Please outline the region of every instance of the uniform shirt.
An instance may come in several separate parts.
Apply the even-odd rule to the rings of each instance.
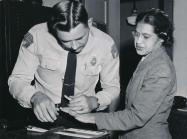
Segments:
[[[68,51],[64,50],[58,43],[56,39],[48,32],[47,23],[43,23],[33,26],[25,36],[21,44],[17,61],[8,81],[10,93],[14,96],[23,107],[31,107],[30,100],[33,95],[38,91],[40,91],[44,93],[51,98],[54,102],[56,104],[61,102],[62,89],[64,77],[65,72],[66,68],[67,57]],[[115,44],[113,40],[110,36],[99,30],[94,27],[90,27],[89,37],[86,45],[78,55],[77,53],[77,64],[75,84],[75,90],[74,94],[83,94],[89,96],[96,96],[100,105],[99,109],[105,108],[115,99],[119,96],[120,89],[119,80],[119,58],[117,50]],[[95,87],[99,79],[100,75],[100,79],[102,90],[95,94]],[[35,80],[35,84],[31,85],[31,80]]]

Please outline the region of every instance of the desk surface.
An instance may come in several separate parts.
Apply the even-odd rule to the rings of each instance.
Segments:
[[[0,139],[84,139],[79,137],[74,137],[62,135],[57,134],[53,133],[50,130],[48,133],[48,131],[45,133],[41,133],[30,131],[25,130],[27,129],[21,129],[17,130],[7,131],[3,130],[5,131],[0,131]],[[105,135],[105,136],[94,138],[91,139],[109,139],[109,135]]]

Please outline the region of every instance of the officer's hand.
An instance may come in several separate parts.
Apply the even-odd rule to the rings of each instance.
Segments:
[[[57,117],[58,113],[56,107],[55,109],[55,104],[53,102],[48,96],[41,92],[39,92],[35,93],[32,97],[30,102],[31,102],[34,112],[34,113],[39,120],[43,122],[55,122],[53,121],[57,119]]]
[[[68,105],[71,110],[81,114],[82,113],[86,113],[90,112],[98,107],[98,100],[97,98],[93,96],[79,95],[77,96],[71,96],[72,99],[70,100],[69,105]]]

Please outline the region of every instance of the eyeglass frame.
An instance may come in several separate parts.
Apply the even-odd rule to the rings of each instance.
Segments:
[[[139,32],[138,32],[135,30],[134,30],[131,32],[134,38],[136,39],[142,36],[142,37],[144,40],[148,40],[152,38],[153,36],[154,38],[154,33],[153,35],[151,34],[143,33],[143,34]],[[156,34],[155,33],[155,35],[156,35]],[[146,36],[147,35],[149,36]]]

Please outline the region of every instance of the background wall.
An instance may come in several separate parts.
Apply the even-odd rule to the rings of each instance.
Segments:
[[[120,47],[120,29],[121,31],[120,24],[120,0],[109,0],[109,20],[108,18],[109,27],[108,31],[114,39],[118,47]]]
[[[186,17],[187,1],[185,0],[174,0],[174,22],[175,28],[174,35],[175,39],[174,54],[174,62],[177,74],[178,88],[177,95],[183,96],[187,97],[187,46],[186,42],[187,38],[187,15]]]
[[[51,7],[60,1],[62,0],[43,0],[43,6],[50,7]]]
[[[121,18],[120,17],[121,21],[120,20],[121,24],[121,46],[123,46],[126,42],[127,41],[130,39],[132,39],[132,36],[130,35],[133,28],[134,27],[128,26],[126,22],[126,18],[131,15],[133,7],[133,3],[132,0],[121,0],[121,4],[120,8]],[[146,9],[155,7],[153,8],[159,8],[159,0],[136,0],[136,6],[138,13],[144,11]]]

